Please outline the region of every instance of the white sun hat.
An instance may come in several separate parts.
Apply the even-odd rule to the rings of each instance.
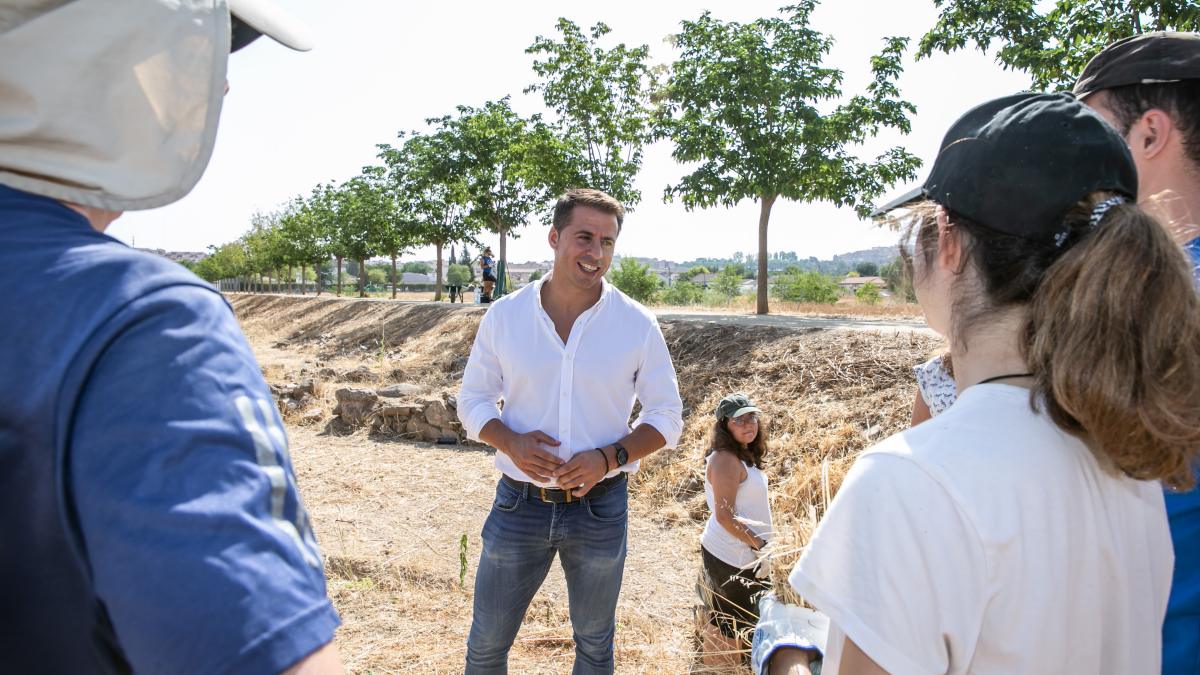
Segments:
[[[226,84],[226,69],[231,43],[231,4],[242,23],[294,49],[311,47],[306,30],[272,4],[259,0],[98,0],[8,0],[0,6],[0,110],[0,184],[63,201],[114,211],[151,209],[179,200],[196,185],[211,157]]]

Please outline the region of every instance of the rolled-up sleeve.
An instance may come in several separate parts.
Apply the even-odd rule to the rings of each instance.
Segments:
[[[479,325],[465,371],[458,398],[457,413],[468,438],[480,442],[479,433],[488,422],[501,417],[498,403],[503,391],[503,375],[495,346],[493,313],[488,312]]]
[[[648,424],[657,430],[666,441],[664,448],[676,447],[682,432],[682,404],[679,394],[676,373],[660,327],[655,321],[648,331],[643,346],[643,356],[635,382],[636,396],[641,405],[641,412],[634,425]]]

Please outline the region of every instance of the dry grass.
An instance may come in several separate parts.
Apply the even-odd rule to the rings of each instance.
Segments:
[[[700,525],[707,516],[702,487],[703,453],[717,400],[728,391],[746,391],[768,415],[773,435],[767,465],[778,535],[770,568],[778,588],[786,588],[786,575],[858,451],[906,425],[914,387],[911,368],[938,348],[937,339],[910,333],[882,334],[670,321],[663,329],[677,368],[685,410],[685,430],[678,448],[651,455],[633,481],[628,560],[618,615],[617,656],[619,672],[749,672],[742,668],[705,667],[698,661],[695,614]],[[482,523],[490,504],[496,474],[488,450],[391,441],[366,435],[330,436],[317,427],[290,427],[295,465],[326,556],[330,593],[343,618],[337,644],[353,672],[460,672],[470,619],[471,591]],[[366,364],[377,376],[377,385],[406,380],[436,392],[455,388],[482,310],[444,304],[411,305],[281,296],[236,296],[231,299],[270,382],[294,381],[329,368],[339,373]],[[561,569],[556,566],[529,611],[512,654],[512,672],[563,673],[570,671],[572,646]],[[459,541],[466,534],[467,577],[459,584]],[[323,408],[330,410],[337,377],[322,382]]]

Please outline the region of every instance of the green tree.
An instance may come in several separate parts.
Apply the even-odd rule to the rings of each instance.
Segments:
[[[530,275],[529,282],[533,282],[539,280],[543,277],[543,271],[540,269],[535,269]]]
[[[546,180],[546,167],[556,163],[553,157],[564,154],[565,148],[539,116],[526,120],[512,110],[507,97],[499,101],[487,102],[480,108],[458,106],[458,115],[428,120],[448,141],[455,170],[461,180],[470,206],[469,217],[499,235],[498,260],[507,270],[507,239],[538,210],[545,212],[553,196],[552,187]]]
[[[697,276],[711,274],[708,268],[702,265],[698,265],[684,271],[679,274],[679,279],[684,280],[692,280]]]
[[[431,271],[430,267],[427,263],[416,261],[411,261],[403,264],[401,268],[402,272],[406,273],[427,274]]]
[[[940,13],[937,23],[919,42],[918,58],[924,58],[936,51],[950,53],[972,44],[981,51],[987,51],[997,42],[996,60],[1004,67],[1029,73],[1035,90],[1063,90],[1071,88],[1088,61],[1108,44],[1142,32],[1163,30],[1200,31],[1200,5],[1190,1],[1110,0],[1057,0],[1053,3],[1028,0],[933,0]]]
[[[248,273],[245,247],[239,242],[230,242],[219,246],[210,246],[208,255],[193,266],[193,272],[210,283],[225,279],[241,278]]]
[[[422,244],[433,245],[436,251],[435,274],[435,301],[441,301],[443,289],[443,259],[444,247],[453,242],[472,241],[482,225],[470,217],[470,206],[466,181],[459,171],[460,166],[454,152],[461,143],[453,137],[454,131],[444,129],[429,135],[412,134],[398,149],[386,144],[379,146],[379,155],[388,167],[388,179],[405,201],[405,208],[420,223],[416,236]]]
[[[685,279],[679,279],[673,286],[661,292],[661,299],[663,303],[675,306],[686,306],[698,304],[703,300],[703,289],[692,281]]]
[[[365,260],[379,252],[379,243],[383,238],[380,233],[393,215],[394,205],[371,171],[348,180],[337,189],[334,198],[337,230],[336,237],[342,255],[357,262],[359,281],[359,297],[366,297],[366,279]]]
[[[879,276],[879,269],[878,265],[872,262],[860,262],[855,267],[855,271],[861,276],[867,277],[868,276]]]
[[[468,266],[460,264],[450,264],[447,271],[447,283],[452,286],[466,286],[470,281],[470,270]]]
[[[656,85],[650,65],[648,45],[631,48],[622,43],[608,49],[598,46],[599,41],[612,31],[605,23],[597,23],[586,33],[572,21],[561,17],[557,23],[558,39],[539,36],[526,51],[535,55],[534,72],[543,80],[528,87],[525,92],[540,92],[547,108],[556,112],[556,126],[567,147],[566,161],[546,172],[546,183],[557,191],[574,185],[604,190],[629,208],[639,203],[642,195],[633,185],[642,162],[644,146],[652,140],[651,111],[649,97]]]
[[[696,21],[684,21],[675,41],[681,55],[671,67],[658,124],[659,134],[674,140],[673,158],[682,163],[698,163],[699,167],[665,192],[665,200],[679,198],[687,209],[734,205],[746,198],[757,200],[760,206],[757,266],[757,313],[768,313],[768,226],[771,208],[780,197],[804,202],[820,200],[855,208],[861,217],[867,217],[873,201],[891,185],[914,177],[920,160],[898,146],[869,161],[859,160],[850,150],[886,127],[908,133],[914,106],[900,99],[895,81],[902,70],[901,59],[907,38],[887,38],[882,52],[871,59],[873,78],[863,93],[835,107],[828,102],[842,97],[842,71],[822,65],[833,39],[808,27],[815,0],[809,0],[784,8],[787,16],[758,19],[750,23],[722,22],[706,12]]]
[[[318,214],[318,209],[310,201],[318,197],[303,198],[297,196],[286,207],[279,221],[281,232],[287,243],[289,261],[300,266],[301,274],[301,293],[304,294],[307,283],[306,268],[312,266],[316,275],[316,269],[328,259],[326,222]],[[316,286],[317,296],[322,292],[319,277]]]
[[[780,299],[793,302],[800,302],[826,304],[835,304],[840,296],[838,284],[834,279],[816,272],[808,272],[792,267],[777,277],[772,289],[773,294]]]
[[[661,282],[658,276],[651,271],[649,265],[640,263],[635,259],[630,257],[620,258],[619,264],[609,272],[610,282],[631,298],[644,304],[652,302]]]
[[[877,304],[881,300],[882,296],[880,291],[873,283],[865,283],[855,291],[855,295],[858,301],[864,304],[871,305]]]
[[[378,166],[364,167],[363,176],[369,186],[372,211],[369,225],[371,248],[374,252],[389,256],[391,264],[391,298],[396,299],[398,280],[397,262],[399,257],[407,253],[410,248],[419,244],[421,226],[408,207],[410,206],[396,190],[396,186],[389,180],[387,168]]]
[[[740,285],[743,279],[741,272],[738,265],[729,264],[723,267],[713,280],[712,284],[717,292],[728,300],[740,294]]]

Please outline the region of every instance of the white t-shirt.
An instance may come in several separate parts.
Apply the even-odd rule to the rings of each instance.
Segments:
[[[1031,411],[1028,389],[988,383],[966,389],[955,404],[939,416],[882,442],[859,457],[789,580],[798,592],[832,620],[825,672],[837,673],[845,635],[892,675],[1109,673],[1122,675],[1159,673],[1162,629],[1174,558],[1160,485],[1107,472],[1083,443],[1061,431],[1045,416]]]

